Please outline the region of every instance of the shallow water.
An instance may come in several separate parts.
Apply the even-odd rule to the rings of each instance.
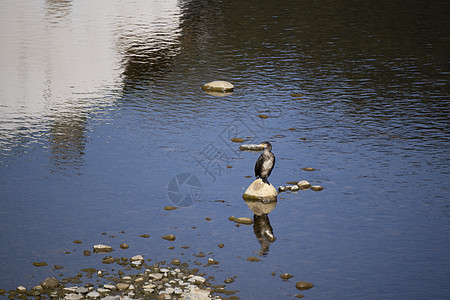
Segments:
[[[117,248],[122,241],[130,244],[129,250],[117,250],[115,256],[143,255],[154,260],[198,260],[191,255],[202,251],[215,259],[219,266],[200,268],[220,284],[228,277],[237,276],[235,282],[226,286],[243,299],[293,298],[296,280],[312,282],[315,288],[300,293],[311,299],[400,299],[444,299],[448,295],[450,274],[449,235],[449,31],[447,3],[414,1],[406,5],[402,2],[280,1],[216,2],[199,1],[119,1],[1,1],[0,6],[0,147],[0,234],[3,248],[0,252],[0,288],[14,289],[19,285],[34,286],[46,277],[62,273],[71,277],[84,267],[106,268],[99,256],[83,257],[82,252],[101,242]],[[246,139],[246,144],[270,140],[277,162],[269,181],[276,186],[303,179],[326,188],[319,192],[282,193],[269,217],[276,241],[259,243],[253,226],[236,227],[227,217],[254,217],[241,196],[252,180],[253,167],[259,153],[238,151],[240,145],[229,140],[234,137]],[[181,185],[180,196],[190,195],[195,203],[170,212],[162,208],[173,204],[171,180],[182,172],[194,175],[201,184]],[[200,85],[213,80],[228,80],[236,86],[233,95],[216,98],[203,92]],[[172,243],[159,238],[170,233],[178,238]],[[278,276],[286,272],[295,276],[286,283]],[[33,267],[35,261],[48,261],[49,267]],[[260,262],[245,261],[248,256],[260,256]],[[54,263],[66,267],[63,271],[51,270]],[[149,239],[138,237],[145,232],[151,235]],[[306,167],[316,168],[313,172],[302,171]],[[77,239],[84,242],[80,246],[71,242]]]

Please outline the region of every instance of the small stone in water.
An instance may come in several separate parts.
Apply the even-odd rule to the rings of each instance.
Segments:
[[[142,255],[135,255],[137,256],[133,256],[131,259],[131,261],[143,261],[144,259]]]
[[[180,265],[181,263],[179,259],[173,259],[171,263],[173,265]]]
[[[129,245],[125,243],[121,243],[123,244],[120,244],[120,248],[123,249],[128,249],[129,247]]]
[[[298,182],[297,185],[299,188],[303,190],[304,189],[306,189],[310,187],[311,185],[308,181],[304,180],[302,180]]]
[[[168,211],[174,210],[179,208],[178,207],[172,206],[167,206],[163,208]]]
[[[142,234],[138,236],[145,238],[149,238],[151,236],[148,234]]]
[[[307,171],[315,171],[315,169],[311,167],[304,167],[306,168],[302,168],[302,170]]]
[[[78,240],[74,240],[73,243],[78,244],[82,244],[82,241]]]
[[[304,290],[309,289],[313,287],[314,287],[314,285],[310,283],[303,281],[298,281],[296,284],[296,288],[300,290]]]
[[[223,248],[224,246],[224,244],[222,243],[218,245],[219,248]]]
[[[212,219],[208,217],[206,217],[205,220],[207,221],[211,221]]]
[[[270,117],[269,116],[262,114],[258,115],[258,117],[262,119],[266,119]]]
[[[40,267],[49,265],[45,262],[33,262],[33,266]]]
[[[322,186],[316,185],[318,186],[311,186],[310,189],[314,191],[320,191],[324,189]]]
[[[286,191],[287,188],[284,186],[279,186],[278,188],[278,192],[282,192]]]
[[[161,238],[169,241],[173,241],[177,238],[173,235],[164,235],[166,236],[162,236]]]
[[[235,282],[234,281],[234,279],[230,277],[230,278],[225,279],[224,282],[225,283],[227,284]]]
[[[18,292],[23,293],[27,291],[27,289],[23,286],[18,286],[16,289]]]
[[[248,257],[247,260],[248,261],[257,262],[261,260],[262,259],[260,259],[256,257],[250,256],[252,257]]]
[[[244,142],[244,139],[240,138],[232,138],[231,141],[233,142],[240,143]]]
[[[94,245],[93,247],[94,253],[104,253],[111,252],[113,250],[111,246],[99,244],[98,245]]]
[[[234,222],[241,224],[249,225],[253,224],[253,220],[249,218],[245,217],[239,217],[241,218],[236,218],[235,217]]]
[[[283,280],[287,280],[293,277],[294,275],[286,273],[282,274],[280,276]]]

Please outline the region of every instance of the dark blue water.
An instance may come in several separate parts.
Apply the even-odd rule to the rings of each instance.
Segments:
[[[205,263],[210,256],[219,262],[219,266],[200,268],[219,285],[228,277],[238,276],[227,288],[243,299],[293,298],[296,280],[312,282],[315,288],[301,292],[308,299],[445,299],[450,291],[449,218],[449,44],[448,3],[433,1],[359,3],[285,1],[213,2],[200,1],[135,3],[127,6],[119,1],[103,10],[101,4],[65,2],[42,2],[39,6],[9,1],[2,4],[2,67],[0,130],[0,232],[2,244],[0,254],[0,288],[14,289],[19,285],[33,286],[51,275],[73,276],[84,267],[107,269],[99,256],[83,256],[94,244],[105,243],[117,248],[122,241],[130,244],[129,250],[117,250],[113,255],[130,257],[138,253],[155,261],[178,258],[195,266],[194,261]],[[229,141],[233,137],[244,138],[248,144],[269,140],[278,161],[269,181],[276,186],[303,179],[325,188],[322,192],[305,191],[280,193],[277,205],[269,215],[276,241],[260,245],[252,225],[237,227],[227,217],[254,217],[241,196],[252,180],[253,167],[259,153],[239,152],[239,144]],[[173,204],[167,194],[172,177],[185,172],[199,178],[201,193],[193,205],[167,212],[162,208]],[[236,86],[233,95],[216,98],[203,92],[200,85],[213,80],[228,80]],[[178,238],[172,243],[159,238],[170,233]],[[278,277],[283,272],[295,275],[287,282]],[[30,15],[19,24],[13,13]],[[31,263],[45,260],[50,266],[38,268]],[[209,254],[201,259],[191,256],[201,251]],[[249,256],[260,256],[260,262],[247,262]],[[65,266],[62,271],[51,269],[54,264]],[[311,173],[303,170],[305,166],[317,169]],[[80,246],[71,242],[77,239],[84,242]],[[149,239],[138,237],[147,232]]]

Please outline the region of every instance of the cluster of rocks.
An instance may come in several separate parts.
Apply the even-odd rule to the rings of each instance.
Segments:
[[[105,299],[109,300],[122,299],[195,299],[199,300],[222,299],[217,295],[213,297],[212,293],[220,293],[231,295],[229,299],[240,299],[232,294],[236,293],[226,290],[224,285],[212,286],[201,274],[197,274],[198,269],[189,269],[176,258],[171,262],[172,266],[163,266],[163,262],[148,266],[140,254],[129,259],[106,257],[102,260],[109,260],[125,267],[125,270],[136,269],[140,271],[138,274],[126,275],[120,270],[121,275],[108,277],[108,272],[93,269],[81,270],[89,273],[88,278],[92,278],[93,273],[99,278],[105,278],[107,283],[99,284],[97,288],[92,284],[88,283],[84,285],[73,285],[74,280],[66,279],[59,280],[54,277],[48,278],[39,285],[30,289],[20,286],[15,290],[10,291],[0,290],[0,294],[5,294],[12,299],[20,299],[32,297],[36,299],[44,299],[48,298],[55,299],[77,300],[86,299]]]
[[[278,188],[278,192],[292,191],[295,192],[301,190],[305,190],[310,189],[314,191],[320,191],[324,189],[322,186],[318,185],[311,185],[308,181],[304,180],[302,180],[292,184],[294,185],[279,186]]]

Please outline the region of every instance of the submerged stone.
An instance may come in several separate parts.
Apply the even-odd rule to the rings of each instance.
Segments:
[[[166,236],[162,236],[161,238],[169,241],[173,241],[177,238],[173,235],[164,235]]]
[[[168,211],[174,210],[179,208],[175,206],[167,206],[163,208]]]
[[[315,186],[311,186],[310,189],[314,191],[320,191],[324,189],[322,186],[317,185]]]
[[[240,143],[244,142],[244,139],[240,138],[238,138],[234,137],[236,138],[231,138],[231,141],[236,143]]]
[[[247,261],[256,262],[260,261],[262,259],[252,256],[250,257],[249,257],[246,259]]]
[[[293,277],[294,277],[294,275],[287,273],[283,273],[285,274],[281,274],[280,277],[281,278],[284,280],[287,280]]]
[[[303,281],[298,281],[296,284],[296,288],[300,290],[304,290],[309,289],[313,287],[314,287],[314,285],[310,283]]]
[[[314,171],[317,169],[310,167],[304,167],[306,168],[302,168],[302,170],[310,172],[310,171]]]

